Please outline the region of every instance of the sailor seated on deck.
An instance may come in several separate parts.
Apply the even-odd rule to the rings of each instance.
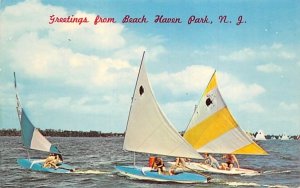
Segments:
[[[165,166],[162,159],[163,158],[157,157],[156,156],[152,165],[152,169],[155,170],[157,170],[159,174],[161,174],[165,172],[166,170]]]
[[[186,160],[187,162],[188,160],[187,158],[177,157],[175,161],[175,164],[170,167],[169,172],[170,175],[174,175],[177,168],[184,168],[186,164]]]
[[[212,167],[217,169],[221,169],[223,167],[221,166],[220,166],[218,162],[211,154],[207,153],[205,153],[204,156],[205,161],[204,162]]]
[[[227,154],[222,157],[225,158],[226,162],[227,163],[222,163],[222,169],[227,170],[231,170],[234,166],[234,164],[236,164],[238,169],[239,167],[239,163],[235,155],[231,154]]]
[[[57,165],[62,162],[62,158],[61,155],[57,154],[50,153],[48,157],[46,159],[44,163],[43,167],[48,168],[58,168]]]

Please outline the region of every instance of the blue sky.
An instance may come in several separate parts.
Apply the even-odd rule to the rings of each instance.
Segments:
[[[140,1],[136,0],[124,1],[38,1],[14,1],[2,0],[0,11],[0,118],[1,128],[19,128],[15,107],[15,92],[13,86],[13,72],[16,71],[21,102],[35,126],[42,129],[93,130],[107,132],[124,132],[132,94],[142,53],[146,50],[146,64],[152,86],[158,102],[169,119],[179,131],[184,130],[200,97],[214,70],[216,68],[219,87],[230,110],[242,129],[253,132],[263,129],[266,134],[280,134],[285,133],[291,135],[300,134],[300,92],[299,88],[300,54],[299,46],[300,22],[300,3],[296,1],[167,1]],[[49,24],[49,16],[54,15],[60,17],[87,17],[90,22],[86,24],[66,23]],[[182,24],[156,24],[152,22],[156,15],[181,18]],[[126,14],[132,17],[147,17],[149,23],[137,24],[120,23]],[[92,25],[97,14],[103,17],[114,17],[118,23]],[[208,17],[212,24],[186,24],[191,15],[198,17]],[[233,22],[229,24],[219,23],[218,16],[225,16]],[[246,23],[236,26],[238,16],[242,16]]]

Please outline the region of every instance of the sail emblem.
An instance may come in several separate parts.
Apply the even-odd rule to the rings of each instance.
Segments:
[[[211,110],[215,108],[217,103],[217,99],[215,95],[213,93],[206,95],[207,99],[205,100],[205,104],[208,109]]]
[[[142,96],[144,92],[144,89],[142,85],[141,85],[139,89],[139,93],[141,97]]]
[[[211,99],[208,97],[206,100],[206,106],[210,106],[209,105],[213,104]]]

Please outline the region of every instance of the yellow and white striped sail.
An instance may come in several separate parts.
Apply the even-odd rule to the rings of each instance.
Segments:
[[[209,153],[223,153],[240,154],[263,155],[268,154],[259,146],[240,128],[228,109],[220,93],[217,85],[215,73],[214,73],[201,99],[185,132],[184,137],[198,152]]]

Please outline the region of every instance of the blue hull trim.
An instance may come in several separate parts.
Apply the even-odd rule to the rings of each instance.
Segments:
[[[120,172],[122,174],[128,176],[132,178],[143,180],[157,181],[166,182],[186,183],[207,183],[208,181],[206,177],[199,174],[191,173],[187,172],[183,172],[173,175],[168,175],[158,174],[158,172],[149,170],[142,170],[145,169],[141,167],[129,166],[115,166],[116,170]]]
[[[17,158],[17,162],[22,168],[27,169],[29,169],[35,171],[45,172],[56,173],[71,173],[75,168],[71,166],[64,163],[59,164],[57,169],[53,168],[45,168],[43,167],[44,161],[43,159],[35,159],[19,158],[18,160]]]

